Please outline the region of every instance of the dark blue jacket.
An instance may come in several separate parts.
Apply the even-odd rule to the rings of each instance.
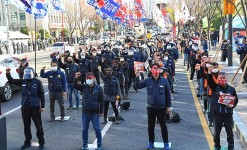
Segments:
[[[21,87],[22,91],[22,100],[21,102],[22,108],[35,107],[45,108],[45,96],[42,82],[39,80],[35,78],[31,80],[15,79],[12,78],[10,74],[6,74],[7,79],[10,84],[13,84],[18,86]]]
[[[104,59],[105,57],[105,62],[107,66],[112,66],[112,62],[115,57],[115,56],[114,52],[110,51],[106,51],[102,56]]]
[[[212,101],[211,108],[213,112],[218,114],[227,115],[231,116],[233,113],[233,108],[237,106],[238,100],[237,95],[234,87],[228,85],[225,87],[223,87],[215,83],[215,81],[213,79],[212,74],[208,74],[208,84],[212,91]],[[220,97],[220,93],[224,93],[229,94],[236,97],[234,105],[234,107],[232,108],[228,108],[226,105],[218,103],[219,97]]]
[[[134,69],[134,61],[136,61],[136,55],[135,54],[131,56],[129,55],[128,55],[124,57],[126,61],[127,61],[129,65],[129,69],[132,70]]]
[[[122,63],[121,61],[121,69],[122,69],[125,81],[126,82],[124,83],[129,82],[129,66],[127,61],[123,61]]]
[[[177,60],[179,58],[179,54],[177,49],[174,48],[170,49],[169,49],[164,52],[168,52],[169,53],[169,57],[170,56],[175,60]]]
[[[146,86],[147,92],[147,102],[148,106],[146,107],[159,108],[164,108],[171,107],[171,90],[168,82],[166,78],[160,77],[157,81],[152,77],[147,78],[143,81],[140,81],[138,76],[136,79],[136,85],[138,89],[145,88]]]
[[[237,54],[241,55],[240,56],[240,61],[242,61],[246,55],[247,53],[247,44],[244,44],[244,46],[240,48],[237,49]]]
[[[62,63],[61,59],[58,59],[58,63],[59,67],[65,70],[65,72],[67,83],[73,83],[74,77],[75,77],[75,73],[79,71],[79,66],[76,64],[75,63],[69,64],[68,63],[64,64]]]
[[[228,44],[222,44],[221,47],[222,52],[227,53],[228,48]]]
[[[90,85],[84,84],[78,84],[76,79],[75,81],[74,79],[73,85],[76,89],[81,91],[83,93],[82,102],[82,111],[86,113],[92,114],[96,114],[98,113],[102,114],[103,112],[103,103],[104,97],[103,92],[101,86],[95,84],[93,87],[88,86]]]
[[[208,45],[207,41],[203,41],[203,50],[208,50]]]
[[[59,70],[55,72],[54,71],[50,71],[44,72],[44,71],[42,68],[40,72],[40,77],[45,78],[49,79],[48,80],[48,86],[49,92],[66,92],[66,81],[65,74],[61,71]]]
[[[114,76],[110,77],[105,77],[102,72],[100,74],[102,79],[104,83],[104,94],[111,96],[118,95],[119,95],[119,88],[118,90],[119,86],[119,83],[118,78]]]
[[[92,70],[93,71],[98,71],[98,67],[100,66],[101,60],[99,56],[91,56],[90,59]]]
[[[142,62],[146,62],[145,61],[144,55],[142,51],[138,51],[140,52],[137,52],[135,56],[136,56],[136,61]]]

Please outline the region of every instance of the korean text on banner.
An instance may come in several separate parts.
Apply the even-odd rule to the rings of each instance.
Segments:
[[[135,71],[144,72],[145,70],[144,66],[144,62],[142,62],[134,61],[134,69]]]

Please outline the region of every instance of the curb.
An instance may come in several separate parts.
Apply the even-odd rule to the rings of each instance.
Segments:
[[[245,147],[246,149],[247,147],[247,127],[246,125],[239,116],[236,111],[233,111],[233,117],[234,125],[234,129],[237,133],[241,141]]]

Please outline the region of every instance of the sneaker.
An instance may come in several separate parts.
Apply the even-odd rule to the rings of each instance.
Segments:
[[[106,124],[107,122],[107,118],[104,118],[104,122],[103,120],[102,124]]]
[[[21,150],[27,149],[27,148],[31,147],[31,144],[25,144],[21,146]]]
[[[83,144],[82,150],[88,150],[88,145],[87,144]]]
[[[51,116],[49,123],[50,122],[56,121],[55,120],[55,116]]]
[[[164,145],[164,149],[166,150],[170,150],[169,143],[165,143]]]
[[[63,122],[64,121],[64,117],[61,117],[60,122]]]
[[[147,150],[150,150],[154,148],[154,143],[152,142],[148,142],[147,146]]]
[[[213,127],[213,122],[209,122],[208,125],[209,123],[209,127]]]
[[[120,123],[120,121],[119,117],[115,117],[115,123],[118,124]]]
[[[44,149],[44,145],[39,145],[39,150],[43,150]]]
[[[66,109],[69,110],[73,109],[73,106],[71,105]]]
[[[246,84],[247,82],[247,81],[243,81],[242,84]]]
[[[97,144],[97,149],[95,150],[102,150],[102,144]]]

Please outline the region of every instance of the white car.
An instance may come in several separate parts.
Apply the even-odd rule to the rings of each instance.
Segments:
[[[0,97],[1,101],[9,101],[12,96],[13,91],[21,88],[17,86],[9,84],[7,79],[6,76],[6,68],[11,68],[11,76],[15,79],[19,79],[18,70],[19,72],[19,65],[20,59],[14,56],[9,55],[5,55],[0,57],[0,91]]]

